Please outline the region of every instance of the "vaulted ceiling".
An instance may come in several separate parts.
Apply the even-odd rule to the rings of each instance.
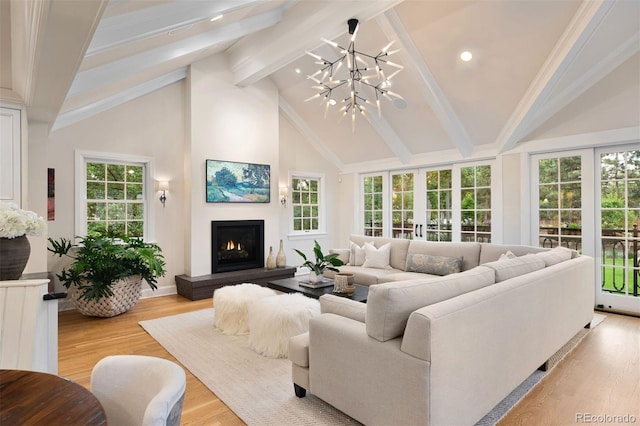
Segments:
[[[340,169],[359,163],[391,162],[399,165],[429,161],[445,152],[450,157],[468,158],[508,151],[524,141],[549,134],[550,130],[564,126],[576,132],[640,126],[640,2],[635,0],[529,0],[408,0],[332,1],[296,0],[83,0],[0,0],[0,99],[28,105],[30,117],[48,122],[55,131],[185,78],[189,64],[213,54],[225,54],[237,85],[246,86],[268,77],[279,88],[281,111],[291,123]],[[358,117],[353,128],[350,118],[342,120],[336,106],[329,109],[325,117],[325,106],[317,100],[304,101],[315,93],[310,76],[320,67],[307,50],[328,59],[337,59],[337,52],[320,38],[348,46],[347,19],[359,18],[356,49],[373,54],[395,39],[393,61],[405,67],[392,81],[391,89],[404,98],[394,102],[383,99],[380,117],[375,107],[366,117]],[[460,52],[467,50],[474,56],[470,62],[461,61]]]

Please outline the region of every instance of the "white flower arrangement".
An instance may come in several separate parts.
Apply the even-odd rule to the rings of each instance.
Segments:
[[[46,224],[45,220],[34,212],[30,211],[22,210],[14,203],[0,202],[0,238],[6,238],[10,239],[26,235],[40,235],[46,228]]]

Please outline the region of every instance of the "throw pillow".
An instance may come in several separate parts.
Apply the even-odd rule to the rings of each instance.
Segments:
[[[365,254],[364,243],[362,247],[351,241],[350,242],[350,251],[349,264],[352,266],[362,266],[365,260]],[[369,244],[373,244],[372,240]]]
[[[365,243],[364,247],[365,253],[365,260],[362,266],[366,267],[382,269],[391,269],[389,264],[391,244],[389,243],[383,245],[379,248],[376,248],[373,244],[369,243]]]
[[[345,265],[349,265],[350,259],[350,249],[330,249],[328,254],[338,254],[338,259],[340,259],[344,264]]]
[[[572,250],[567,248],[558,246],[549,251],[541,252],[537,253],[536,255],[544,260],[546,268],[548,267],[564,261],[572,259]]]
[[[428,274],[444,276],[449,274],[461,272],[463,257],[453,257],[429,255],[426,254],[408,253],[405,270],[408,272],[416,272]]]
[[[498,260],[500,261],[509,259],[513,259],[517,257],[514,253],[509,250],[505,253],[501,254],[500,258]]]

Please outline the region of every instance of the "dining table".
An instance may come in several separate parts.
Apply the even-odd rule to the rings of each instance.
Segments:
[[[33,425],[62,426],[75,425],[98,426],[107,425],[106,413],[97,398],[87,389],[81,385],[68,379],[52,374],[35,371],[1,369],[0,374],[0,425]]]

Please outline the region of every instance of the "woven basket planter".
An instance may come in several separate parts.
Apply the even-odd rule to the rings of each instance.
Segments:
[[[138,301],[140,297],[142,280],[140,276],[132,276],[116,282],[111,287],[114,294],[111,296],[102,298],[98,301],[81,298],[81,293],[74,284],[70,287],[68,293],[75,305],[77,310],[84,315],[88,316],[103,317],[112,317],[125,312],[135,305]]]

